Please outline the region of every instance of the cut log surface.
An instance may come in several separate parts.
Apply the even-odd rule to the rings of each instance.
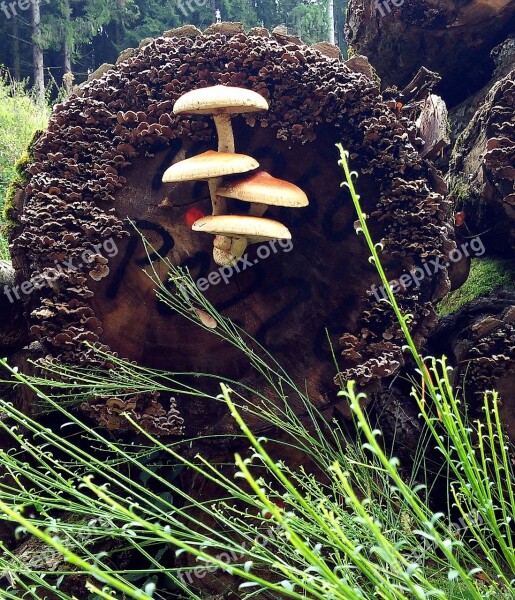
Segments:
[[[194,279],[209,278],[205,295],[224,316],[230,317],[269,349],[302,389],[306,385],[314,403],[320,407],[336,400],[335,369],[326,337],[326,327],[337,352],[343,379],[356,379],[361,386],[374,386],[403,365],[402,336],[391,309],[369,291],[379,283],[362,236],[355,235],[356,213],[346,189],[340,187],[343,176],[334,144],[341,141],[350,152],[352,168],[361,173],[357,186],[375,239],[383,242],[388,276],[393,280],[433,257],[445,258],[455,246],[445,225],[449,207],[442,194],[442,181],[430,163],[420,157],[415,124],[395,112],[382,98],[375,81],[304,45],[267,35],[212,34],[159,38],[147,43],[96,80],[86,83],[76,96],[56,106],[47,131],[34,147],[28,185],[18,199],[18,227],[13,236],[15,267],[20,277],[54,273],[57,263],[74,258],[74,269],[57,274],[54,283],[26,297],[25,313],[33,335],[41,344],[42,354],[68,364],[108,368],[109,360],[101,361],[82,343],[90,342],[142,365],[164,369],[223,375],[262,389],[262,383],[241,354],[157,302],[153,286],[142,270],[148,262],[139,236],[127,222],[131,219],[162,256],[190,270]],[[292,232],[292,243],[258,244],[249,247],[248,262],[224,277],[212,259],[213,236],[190,231],[192,215],[211,214],[207,183],[161,184],[163,172],[174,162],[217,148],[216,132],[211,117],[174,116],[173,103],[188,90],[219,84],[250,88],[267,98],[270,111],[233,118],[237,151],[255,157],[269,174],[298,185],[308,195],[310,206],[300,209],[270,207],[265,216],[282,222]],[[222,411],[210,401],[135,396],[123,406],[151,433],[162,435],[217,430]],[[410,326],[418,343],[423,343],[436,320],[431,302],[445,294],[449,286],[446,266],[421,278],[419,288],[412,285],[397,294],[403,310],[414,315]],[[99,399],[83,407],[85,412],[112,429],[125,429],[118,401]],[[92,266],[81,264],[82,251],[103,245]],[[229,213],[244,212],[249,205],[229,200]],[[168,280],[165,266],[154,256],[150,257],[164,281]],[[118,255],[109,257],[110,240],[114,240]]]
[[[513,32],[513,21],[515,17],[515,0],[395,0],[349,0],[346,30],[347,38],[353,50],[367,56],[385,85],[405,86],[422,65],[442,75],[442,82],[438,91],[450,107],[459,103],[486,84],[492,75],[493,63],[489,55],[490,51]]]

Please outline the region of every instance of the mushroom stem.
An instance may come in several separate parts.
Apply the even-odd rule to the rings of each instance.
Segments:
[[[235,153],[235,146],[234,135],[231,120],[231,116],[227,114],[213,115],[219,141],[218,151],[222,152]]]
[[[210,178],[208,181],[209,190],[212,203],[212,215],[220,215],[225,214],[226,210],[226,203],[225,198],[217,195],[217,191],[220,186],[222,180],[221,176],[216,178]]]
[[[249,211],[249,215],[254,216],[260,217],[264,215],[264,214],[268,208],[268,205],[259,203],[251,203]]]
[[[231,249],[230,251],[234,258],[234,263],[242,257],[248,245],[248,239],[244,237],[239,238],[235,238],[232,240]]]
[[[223,178],[219,177],[217,178],[209,178],[208,183],[212,205],[212,215],[223,215],[226,211],[226,199],[216,194]],[[215,245],[213,251],[213,257],[215,261],[219,266],[223,266],[233,264],[234,258],[229,251],[217,249]],[[219,236],[222,247],[226,245],[230,247],[232,244],[232,240],[225,236]],[[229,122],[229,126],[232,136],[232,130]],[[234,153],[234,145],[232,150]]]
[[[238,260],[242,257],[248,245],[248,239],[243,237],[237,238],[233,238],[225,236],[216,236],[215,241],[213,255],[215,262],[220,266],[232,266],[236,264]],[[227,250],[227,241],[230,246]]]

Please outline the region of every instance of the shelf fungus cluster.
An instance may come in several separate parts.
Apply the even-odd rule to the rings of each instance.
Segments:
[[[290,37],[261,29],[245,34],[238,25],[229,30],[214,25],[204,34],[193,28],[172,31],[129,52],[55,108],[47,128],[31,146],[23,180],[8,206],[16,284],[52,273],[58,263],[72,259],[76,270],[63,272],[49,285],[19,300],[30,328],[32,357],[85,367],[113,369],[112,353],[149,367],[180,372],[211,372],[243,381],[252,390],[261,384],[237,352],[220,345],[220,341],[156,302],[154,287],[142,271],[147,259],[139,236],[127,223],[136,222],[166,256],[198,277],[217,276],[211,269],[212,239],[196,231],[213,234],[216,262],[228,264],[244,252],[246,244],[269,238],[295,238],[295,250],[285,261],[273,256],[242,273],[235,285],[212,285],[208,291],[215,307],[254,336],[301,383],[308,382],[314,402],[334,396],[334,363],[326,343],[328,330],[335,348],[340,341],[340,376],[368,386],[396,373],[404,361],[402,333],[388,304],[375,300],[369,289],[379,282],[365,245],[352,226],[357,217],[344,189],[335,144],[342,141],[351,154],[352,168],[360,173],[359,189],[375,240],[382,241],[388,278],[397,278],[431,258],[447,256],[454,246],[446,224],[449,210],[440,179],[431,164],[417,153],[416,125],[390,108],[373,78]],[[159,435],[195,434],[218,424],[212,403],[192,402],[190,397],[167,398],[131,393],[127,411],[147,430]],[[436,319],[431,305],[449,286],[446,267],[397,295],[402,311],[414,315],[410,327],[418,345],[424,343]],[[99,423],[131,431],[116,399],[98,398],[80,408]],[[84,250],[93,250],[113,237],[120,252],[106,264],[79,265]],[[190,225],[186,218],[188,207],[198,203],[207,216]],[[186,100],[206,89],[209,99],[185,107]],[[163,174],[172,163],[171,177],[188,185],[162,184]],[[217,109],[210,105],[216,92],[231,93]],[[201,182],[202,178],[210,181],[212,212]],[[168,206],[161,207],[164,186],[168,186]],[[212,117],[218,130],[218,151],[214,151],[216,140]],[[105,350],[101,358],[90,347]]]
[[[461,391],[462,397],[466,398],[470,419],[484,419],[484,398],[491,390],[495,390],[499,397],[498,405],[502,423],[511,441],[515,441],[515,292],[499,289],[489,296],[475,299],[440,321],[428,341],[428,351],[434,356],[446,356],[453,369],[449,376],[452,384]]]
[[[304,207],[308,205],[307,195],[294,184],[276,178],[259,168],[259,163],[250,156],[235,153],[234,135],[231,123],[231,115],[267,111],[269,106],[264,97],[251,90],[219,85],[190,91],[176,101],[174,108],[174,115],[209,115],[213,117],[218,135],[218,151],[209,151],[177,163],[168,168],[163,177],[164,184],[204,179],[208,182],[212,204],[212,215],[197,220],[192,226],[192,230],[215,235],[213,257],[219,266],[232,266],[242,257],[249,243],[255,243],[277,239],[290,240],[291,234],[287,227],[276,221],[262,217],[269,206]],[[237,215],[227,215],[226,197],[250,203],[249,214]],[[223,177],[250,172],[248,176],[225,183]]]

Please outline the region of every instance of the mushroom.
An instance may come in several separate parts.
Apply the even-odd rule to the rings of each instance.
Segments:
[[[225,210],[225,202],[217,194],[218,183],[223,176],[251,171],[259,167],[259,163],[251,157],[242,154],[208,151],[197,156],[175,163],[166,170],[163,176],[163,183],[180,182],[196,180],[207,180],[210,189],[214,215],[222,214]]]
[[[194,90],[185,94],[176,101],[173,112],[178,115],[193,115],[200,114],[213,116],[219,140],[218,145],[219,154],[233,154],[235,150],[234,134],[231,123],[231,117],[235,114],[242,114],[268,110],[268,103],[260,94],[248,89],[218,85]],[[221,183],[221,177],[228,173],[223,171],[216,175],[217,168],[207,176],[213,208],[213,215],[219,215],[225,213],[225,201],[217,195],[217,190]],[[258,167],[258,163],[254,160],[255,166],[230,172],[231,174],[245,172]],[[228,242],[219,240],[221,244],[227,246]],[[246,246],[241,243],[242,254]],[[165,172],[164,182],[169,181]],[[212,156],[213,161],[216,162],[215,158]]]
[[[278,222],[267,218],[244,215],[211,215],[198,220],[192,226],[193,231],[197,231],[209,233],[216,235],[213,255],[216,262],[222,266],[232,266],[243,254],[248,242],[253,243],[278,239],[291,240],[291,233],[285,226]],[[230,239],[230,247],[226,241]]]
[[[289,182],[275,178],[265,171],[260,171],[243,179],[226,184],[219,188],[217,192],[218,196],[233,198],[243,201],[252,203],[250,209],[249,214],[255,216],[262,216],[269,205],[282,206],[293,208],[304,207],[309,204],[308,199],[304,191],[297,186]]]
[[[191,115],[200,114],[213,116],[219,139],[218,152],[209,151],[199,156],[181,161],[168,168],[163,177],[163,182],[174,182],[207,179],[213,208],[212,217],[221,217],[226,211],[225,196],[253,203],[250,209],[249,236],[245,236],[245,221],[237,220],[245,217],[237,217],[236,221],[230,221],[231,225],[237,224],[237,228],[226,235],[221,231],[209,231],[215,234],[213,256],[216,263],[220,265],[232,265],[243,255],[249,240],[282,238],[291,239],[289,231],[279,223],[268,221],[267,226],[279,226],[278,235],[273,234],[262,236],[251,235],[253,231],[259,229],[259,225],[251,220],[262,216],[268,205],[296,207],[307,206],[308,200],[303,191],[291,183],[277,179],[263,171],[254,174],[247,178],[221,187],[222,176],[246,172],[257,169],[259,165],[255,160],[247,156],[234,153],[235,148],[234,137],[231,121],[231,115],[268,110],[268,102],[259,94],[250,90],[219,85],[190,91],[177,100],[173,108],[174,113]],[[197,231],[206,224],[205,218],[193,223],[193,230]]]
[[[219,139],[218,151],[233,153],[235,149],[234,138],[231,122],[231,115],[263,111],[269,108],[268,102],[260,94],[248,89],[218,85],[190,91],[179,98],[176,102],[173,109],[174,114],[180,114],[191,115],[200,114],[213,116]]]

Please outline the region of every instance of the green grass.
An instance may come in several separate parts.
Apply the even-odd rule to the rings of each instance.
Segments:
[[[49,106],[45,103],[37,102],[25,83],[12,81],[0,71],[0,225],[4,219],[3,215],[6,202],[12,201],[12,197],[17,185],[21,185],[24,177],[17,171],[16,166],[37,130],[46,128],[50,112]],[[2,246],[1,254],[5,258],[5,250]],[[0,239],[4,240],[4,236],[0,233]]]
[[[8,246],[8,243],[6,239],[2,234],[0,228],[0,260],[6,260],[6,261],[10,260],[10,254]]]
[[[54,412],[51,426],[43,425],[2,400],[0,427],[12,440],[13,449],[0,453],[0,467],[11,476],[0,478],[0,518],[17,523],[21,532],[35,537],[66,559],[57,576],[26,564],[4,547],[0,552],[0,572],[8,571],[15,585],[6,585],[1,597],[42,599],[49,591],[62,600],[75,598],[62,587],[67,577],[83,573],[89,599],[128,599],[209,598],[197,583],[204,583],[207,569],[212,577],[226,576],[240,599],[428,600],[435,598],[451,600],[512,599],[515,592],[515,551],[513,525],[515,513],[513,449],[501,428],[496,392],[485,394],[483,418],[470,423],[460,398],[450,384],[450,369],[445,360],[420,356],[409,331],[410,316],[401,314],[380,262],[378,247],[371,238],[345,155],[341,162],[367,245],[406,338],[405,350],[413,357],[412,390],[424,428],[416,461],[420,478],[402,476],[399,461],[386,449],[379,430],[370,422],[363,408],[365,398],[352,382],[341,382],[340,397],[350,407],[356,430],[352,440],[336,419],[326,419],[269,353],[211,306],[197,289],[189,273],[163,259],[171,275],[172,289],[161,282],[162,267],[147,267],[159,299],[181,315],[242,351],[275,398],[225,379],[211,396],[183,382],[178,374],[153,371],[113,357],[114,367],[108,374],[49,362],[48,371],[60,378],[51,388],[49,380],[10,369],[13,380],[37,393],[41,405]],[[137,442],[125,444],[81,421],[70,409],[73,404],[99,395],[109,397],[155,390],[224,404],[238,427],[242,451],[234,457],[233,465],[216,464],[200,455],[187,457],[184,452],[190,440],[164,443],[143,432],[129,414],[124,415],[141,434]],[[425,450],[436,447],[442,458],[442,476],[448,492],[447,508],[435,514],[428,504],[436,474],[425,468]],[[203,500],[185,492],[176,475],[182,470],[190,480],[212,482],[220,490],[218,499]],[[256,436],[246,424],[252,414],[283,433],[282,441]],[[305,456],[304,467],[294,469],[283,457],[293,449]],[[293,397],[302,404],[307,419],[302,421],[291,408]],[[204,325],[201,312],[208,313],[218,324],[213,330]],[[463,519],[459,533],[451,521]],[[196,374],[200,378],[218,381],[210,374]],[[224,437],[213,436],[213,443],[224,443]],[[122,560],[129,552],[132,562]],[[153,250],[144,239],[148,254]]]
[[[487,296],[497,288],[501,288],[510,290],[515,289],[515,266],[514,261],[489,258],[473,258],[471,261],[470,272],[466,282],[458,289],[451,292],[437,305],[436,309],[439,316],[444,316],[456,311],[467,303],[481,297]]]

